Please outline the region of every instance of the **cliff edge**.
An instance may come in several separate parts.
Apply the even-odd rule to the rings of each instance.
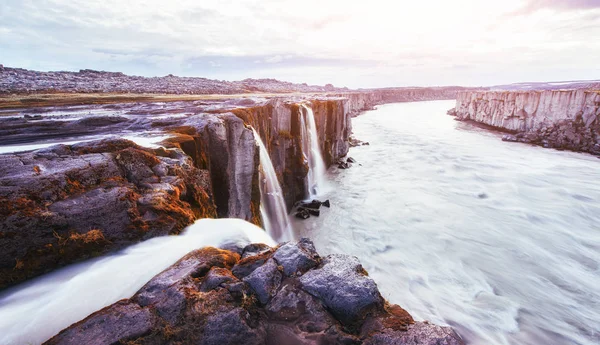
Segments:
[[[530,143],[546,147],[584,152],[600,155],[600,91],[582,90],[548,90],[546,91],[506,91],[462,92],[457,95],[456,109],[449,110],[449,114],[454,115],[460,120],[470,120],[497,128],[512,133],[503,140]]]

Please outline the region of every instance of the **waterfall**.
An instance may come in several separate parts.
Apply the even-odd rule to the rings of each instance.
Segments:
[[[242,246],[252,243],[264,243],[270,245],[276,244],[261,228],[240,219],[200,219],[178,236],[156,237],[129,247],[113,255],[107,255],[69,266],[3,291],[0,295],[0,344],[41,344],[63,329],[95,312],[124,298],[129,298],[157,274],[173,264],[190,251],[207,246],[219,247],[232,244]]]
[[[260,163],[259,183],[261,198],[260,210],[263,223],[268,234],[274,239],[279,242],[288,241],[293,239],[293,235],[288,216],[287,210],[283,196],[282,190],[277,176],[268,152],[258,133],[253,129],[255,139],[259,147]]]
[[[326,183],[326,166],[321,152],[317,130],[313,111],[311,107],[305,104],[301,104],[300,112],[302,148],[305,162],[307,162],[309,169],[307,177],[307,185],[308,197],[311,199],[324,192]]]

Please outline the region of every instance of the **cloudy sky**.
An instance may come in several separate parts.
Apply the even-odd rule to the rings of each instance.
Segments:
[[[505,0],[501,1],[463,0],[301,0],[221,0],[215,1],[177,0],[0,0],[0,62],[6,66],[43,70],[76,70],[87,68],[148,76],[172,74],[231,80],[268,77],[312,84],[332,83],[337,86],[362,87],[445,85],[488,85],[526,81],[555,81],[585,79],[600,79],[600,0]]]

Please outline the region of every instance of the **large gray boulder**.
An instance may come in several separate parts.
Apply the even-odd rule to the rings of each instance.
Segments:
[[[325,257],[320,268],[309,271],[299,278],[303,289],[320,300],[337,319],[349,326],[354,326],[366,318],[367,314],[383,306],[383,300],[374,281],[369,277],[356,257],[336,254]]]
[[[247,283],[248,283],[251,288],[255,292],[260,303],[265,304],[269,301],[271,297],[275,295],[281,283],[282,277],[282,273],[279,271],[278,266],[273,259],[269,259],[266,263],[255,270],[249,275],[242,280]]]
[[[299,275],[312,268],[318,265],[320,258],[313,244],[310,240],[304,238],[297,242],[290,242],[285,244],[278,248],[273,257],[281,265],[286,276]]]

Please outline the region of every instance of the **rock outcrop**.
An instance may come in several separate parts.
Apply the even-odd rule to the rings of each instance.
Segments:
[[[587,90],[560,90],[558,91],[527,91],[503,92],[499,91],[479,92],[464,92],[458,94],[456,108],[448,112],[461,120],[470,120],[510,132],[515,136],[507,136],[505,140],[511,140],[530,143],[553,148],[587,152],[600,156],[600,92]]]
[[[259,104],[232,109],[231,112],[243,120],[245,124],[254,128],[261,137],[270,155],[275,170],[279,178],[284,194],[284,199],[289,210],[295,202],[307,196],[306,176],[308,172],[308,166],[303,157],[308,155],[302,151],[300,110],[299,103],[306,103],[310,105],[313,111],[321,149],[326,166],[333,164],[337,159],[346,155],[349,149],[349,139],[351,132],[351,122],[347,104],[347,99],[331,97],[304,99],[275,98]]]
[[[208,171],[196,168],[189,157],[180,150],[145,149],[127,140],[104,140],[73,145],[62,145],[27,153],[0,155],[0,289],[7,286],[77,261],[106,253],[155,236],[178,233],[198,218],[216,216]]]
[[[252,245],[234,251],[206,248],[193,251],[151,280],[130,299],[120,301],[95,313],[64,330],[45,343],[49,345],[134,343],[139,344],[310,344],[354,344],[459,345],[464,343],[451,328],[415,321],[405,310],[384,300],[373,282],[356,258],[340,255],[320,257],[309,240],[304,239],[296,243],[288,243],[274,249],[263,245]]]

